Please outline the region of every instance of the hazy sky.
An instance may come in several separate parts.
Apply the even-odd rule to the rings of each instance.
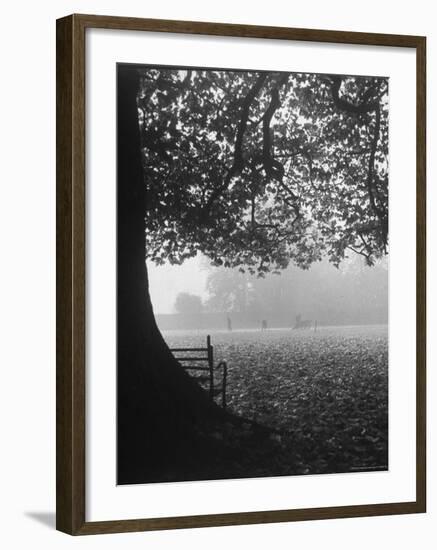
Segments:
[[[148,268],[150,292],[155,314],[164,313],[170,313],[174,312],[174,305],[176,297],[179,292],[187,292],[206,298],[206,280],[208,275],[208,271],[202,268],[201,256],[199,254],[197,257],[187,260],[181,265],[174,265],[166,264],[162,266],[157,266],[152,262],[148,262],[147,266]]]

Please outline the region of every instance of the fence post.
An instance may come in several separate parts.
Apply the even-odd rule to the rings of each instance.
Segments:
[[[227,374],[227,364],[225,361],[223,364],[223,379],[222,398],[222,406],[224,410],[226,407],[226,394]]]
[[[213,360],[213,348],[211,344],[211,336],[207,334],[207,349],[208,361],[210,373],[210,396],[212,400],[214,396],[214,384],[213,367],[214,369]]]

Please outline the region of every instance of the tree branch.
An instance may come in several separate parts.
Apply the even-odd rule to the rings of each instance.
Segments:
[[[290,206],[295,211],[295,218],[292,223],[293,226],[300,217],[300,210],[298,204],[298,199],[292,190],[285,185],[283,181],[284,175],[284,168],[283,164],[275,159],[272,154],[272,149],[270,129],[270,124],[274,114],[280,105],[279,93],[278,88],[284,84],[288,78],[288,75],[284,75],[279,82],[277,87],[272,90],[270,103],[263,117],[263,143],[262,156],[263,166],[266,173],[267,177],[274,179],[283,190],[287,191],[288,195],[292,198],[293,203],[284,198],[284,202]]]
[[[331,89],[333,101],[338,108],[352,114],[361,114],[375,112],[375,126],[371,143],[371,147],[369,157],[366,184],[370,204],[380,223],[381,236],[385,250],[387,244],[388,226],[387,214],[380,208],[375,199],[374,189],[375,169],[375,159],[380,130],[381,116],[379,101],[381,95],[377,95],[377,99],[373,101],[368,100],[375,91],[372,87],[368,89],[364,95],[364,99],[361,104],[355,105],[344,99],[339,96],[339,92],[342,82],[341,77],[335,76],[331,76]]]
[[[233,177],[243,170],[244,164],[242,149],[244,134],[246,130],[249,116],[250,106],[260,91],[267,77],[267,74],[263,74],[258,77],[256,81],[250,89],[243,102],[241,112],[241,117],[237,129],[234,147],[234,158],[233,163],[228,172],[224,180],[222,185],[218,186],[211,194],[205,207],[204,213],[208,214],[213,203],[228,187]]]
[[[366,185],[372,210],[374,211],[380,223],[381,234],[384,246],[385,248],[387,244],[388,223],[387,225],[387,215],[376,203],[373,186],[375,177],[375,158],[380,130],[380,124],[381,116],[379,107],[376,111],[375,120],[375,125],[368,165],[368,172],[366,180]]]

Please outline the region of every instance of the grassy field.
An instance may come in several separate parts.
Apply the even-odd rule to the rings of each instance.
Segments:
[[[230,411],[276,429],[281,433],[272,436],[276,450],[272,458],[271,472],[277,475],[328,473],[388,469],[388,337],[387,326],[364,326],[360,327],[321,327],[316,330],[273,329],[264,331],[223,331],[211,332],[215,361],[225,359],[228,363],[228,403]],[[170,347],[204,346],[207,331],[168,331],[163,333]],[[264,464],[256,475],[270,475]]]

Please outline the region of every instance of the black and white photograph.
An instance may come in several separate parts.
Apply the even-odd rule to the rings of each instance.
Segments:
[[[263,71],[206,67],[117,64],[117,481],[118,485],[385,471],[389,469],[388,438],[389,124],[389,79],[380,76]]]
[[[437,536],[437,492],[432,491],[436,454],[437,380],[432,368],[437,358],[437,235],[437,178],[435,157],[437,74],[437,30],[432,3],[419,0],[406,9],[394,0],[352,5],[341,0],[302,2],[214,2],[66,1],[38,3],[20,0],[3,4],[2,113],[1,285],[2,340],[1,537],[5,550],[71,550],[76,543],[81,549],[130,550],[295,550],[433,550]]]

